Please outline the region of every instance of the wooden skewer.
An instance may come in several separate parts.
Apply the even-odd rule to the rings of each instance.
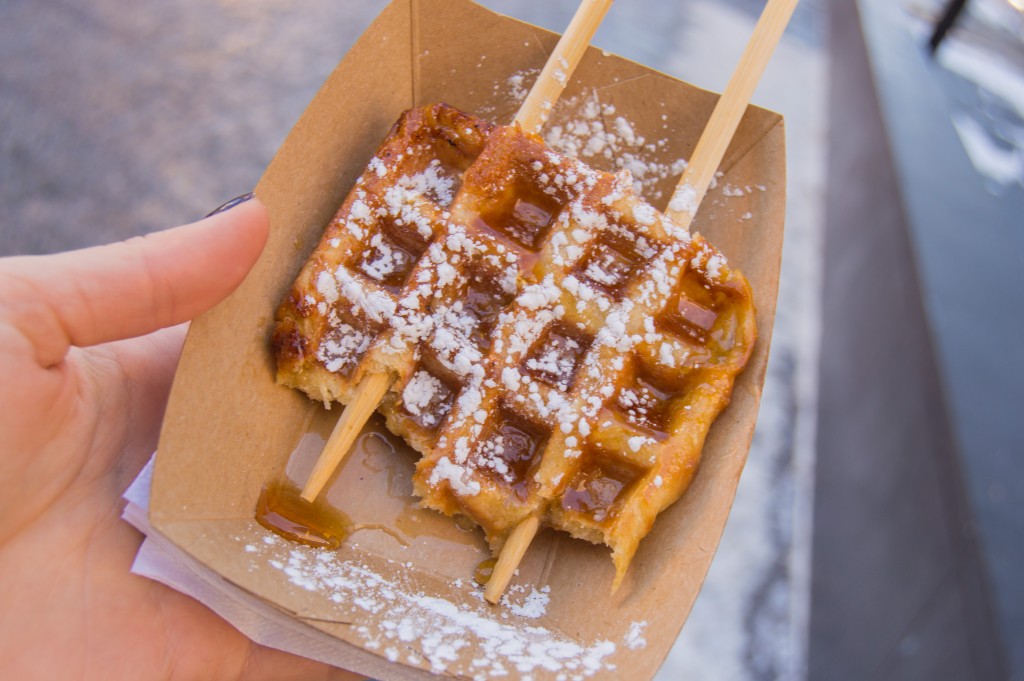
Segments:
[[[335,470],[347,455],[363,427],[387,391],[390,384],[389,376],[385,373],[373,373],[366,376],[357,387],[352,399],[340,417],[317,461],[301,493],[301,498],[309,502],[315,501]]]
[[[570,24],[553,51],[514,120],[526,131],[535,133],[539,131],[584,53],[591,39],[613,0],[582,0]],[[390,386],[391,382],[388,373],[369,373],[363,378],[336,425],[301,493],[301,498],[312,503],[347,455],[366,422],[374,412]]]
[[[560,96],[583,56],[593,36],[614,0],[582,0],[573,18],[546,63],[523,103],[514,120],[525,132],[538,133],[548,118],[555,103]]]
[[[561,94],[586,51],[592,37],[612,4],[612,0],[583,0],[569,26],[560,39],[522,105],[514,120],[525,132],[538,133],[548,119],[555,102]],[[539,518],[534,514],[519,522],[510,535],[500,553],[484,592],[485,599],[492,604],[498,603],[530,544],[539,530]]]
[[[786,27],[798,0],[769,0],[757,24],[742,57],[699,140],[691,159],[677,186],[667,212],[668,216],[681,227],[688,229],[729,144],[743,114],[772,53]],[[539,527],[537,516],[529,516],[516,527],[503,547],[485,590],[485,599],[497,604]]]
[[[671,199],[666,214],[679,226],[688,229],[720,164],[768,62],[790,19],[798,0],[769,0],[742,55],[738,65],[717,104]]]
[[[484,592],[485,599],[492,604],[498,603],[526,551],[539,530],[539,518],[535,515],[530,515],[518,524],[508,538],[500,553]]]

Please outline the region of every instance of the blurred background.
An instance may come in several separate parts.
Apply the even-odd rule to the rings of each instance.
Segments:
[[[1024,57],[1024,1],[1015,0],[803,0],[754,100],[786,116],[789,191],[786,241],[777,324],[757,434],[729,523],[704,589],[658,679],[1024,679]],[[0,255],[47,253],[117,240],[197,219],[227,199],[250,190],[321,83],[385,3],[353,0],[63,1],[0,0]],[[763,5],[757,0],[618,0],[594,40],[596,45],[711,90],[722,90]],[[574,12],[576,0],[486,0],[495,10],[560,32]],[[950,5],[964,5],[933,53],[928,44]]]

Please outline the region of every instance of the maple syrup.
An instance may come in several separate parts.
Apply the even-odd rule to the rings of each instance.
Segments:
[[[320,500],[311,503],[301,499],[299,488],[288,480],[269,483],[262,489],[257,505],[255,519],[264,527],[288,540],[316,548],[332,550],[339,548],[341,544],[353,531],[353,525],[348,516]]]
[[[496,558],[492,557],[481,562],[476,568],[474,574],[474,581],[481,586],[485,586],[489,581],[493,573],[497,560]]]
[[[592,452],[586,452],[588,464],[583,466],[563,492],[561,505],[564,510],[588,515],[597,523],[607,522],[614,516],[617,501],[621,499],[640,475],[640,471],[624,463],[606,460]]]

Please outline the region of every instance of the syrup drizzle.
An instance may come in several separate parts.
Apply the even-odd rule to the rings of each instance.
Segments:
[[[474,572],[474,581],[481,586],[485,586],[489,581],[492,575],[497,562],[497,558],[491,557],[479,563]]]
[[[421,536],[443,540],[450,550],[457,546],[472,550],[483,550],[485,546],[480,532],[472,521],[456,522],[453,532],[450,519],[420,507],[412,491],[411,479],[414,455],[401,440],[387,431],[381,418],[375,414],[356,441],[349,463],[349,475],[357,475],[366,488],[382,489],[387,500],[383,516],[366,517],[357,500],[341,490],[328,490],[312,504],[301,499],[299,486],[287,474],[280,480],[267,484],[260,493],[254,517],[262,526],[287,540],[320,549],[337,550],[355,533],[364,530],[377,530],[387,535],[402,547],[411,547]],[[325,412],[316,414],[292,455],[288,468],[291,476],[302,479],[321,450],[333,427],[332,417]],[[357,520],[336,507],[344,505]]]
[[[261,492],[257,505],[255,519],[264,527],[288,540],[316,548],[334,550],[340,547],[342,543],[355,529],[348,515],[326,504],[321,498],[311,503],[301,499],[299,488],[288,479],[267,484]]]

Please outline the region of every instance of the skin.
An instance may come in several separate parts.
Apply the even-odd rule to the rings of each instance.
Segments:
[[[221,301],[241,282],[264,246],[269,226],[264,207],[255,199],[204,221],[112,245],[49,256],[0,259],[0,578],[0,677],[16,679],[162,679],[217,680],[357,679],[361,677],[253,643],[197,601],[128,571],[143,537],[121,519],[122,494],[156,446],[159,427],[188,320]]]

